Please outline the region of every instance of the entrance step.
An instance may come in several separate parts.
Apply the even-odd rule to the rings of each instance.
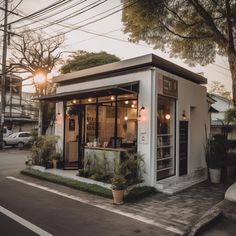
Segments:
[[[207,173],[205,169],[205,168],[202,170],[198,170],[200,169],[194,170],[191,174],[183,176],[173,178],[173,177],[168,179],[162,180],[157,182],[155,187],[159,191],[169,195],[172,195],[194,185],[204,181],[207,179]]]

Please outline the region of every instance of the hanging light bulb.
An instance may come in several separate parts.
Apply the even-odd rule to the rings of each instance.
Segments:
[[[92,100],[91,97],[90,99],[89,97],[88,102],[90,102],[91,104]]]
[[[75,100],[74,98],[72,101],[73,104],[76,104],[77,102],[76,98]]]
[[[165,117],[166,120],[170,120],[171,117],[170,114],[166,114]]]
[[[124,103],[127,104],[129,104],[129,101],[126,100]]]
[[[135,108],[135,104],[133,104],[132,103],[131,108]]]
[[[115,99],[115,97],[113,96],[111,96],[111,100],[114,101]]]
[[[124,119],[125,120],[127,121],[128,120],[128,116],[125,116]]]

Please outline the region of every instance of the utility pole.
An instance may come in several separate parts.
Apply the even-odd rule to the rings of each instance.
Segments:
[[[8,0],[5,0],[4,17],[4,25],[3,38],[3,42],[2,61],[2,67],[1,86],[1,98],[0,117],[0,150],[2,150],[4,145],[3,140],[4,121],[5,111],[5,84],[7,76],[6,60],[7,58],[7,40],[8,34],[7,30],[8,10]]]

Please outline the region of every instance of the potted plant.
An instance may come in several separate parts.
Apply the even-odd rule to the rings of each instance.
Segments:
[[[113,201],[114,204],[123,204],[124,194],[126,187],[126,181],[125,177],[121,174],[120,173],[118,174],[114,174],[113,178],[111,180],[112,187]]]
[[[221,182],[222,174],[222,169],[224,168],[227,161],[227,137],[224,136],[226,135],[215,135],[207,141],[206,152],[206,160],[208,168],[210,181],[213,183],[219,183]]]
[[[61,159],[61,154],[59,153],[55,153],[51,156],[53,167],[55,170],[57,167],[58,161],[62,160]]]

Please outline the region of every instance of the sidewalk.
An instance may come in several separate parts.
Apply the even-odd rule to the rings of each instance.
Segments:
[[[123,215],[136,217],[138,219],[148,221],[158,226],[183,235],[190,231],[192,225],[196,223],[201,217],[208,210],[224,199],[225,190],[234,182],[229,180],[227,183],[217,184],[212,184],[207,181],[196,185],[181,192],[171,196],[160,193],[142,200],[135,203],[127,203],[117,206],[112,203],[112,200],[93,195],[87,193],[61,186],[51,183],[31,178],[31,182],[35,182],[44,186],[52,188],[58,191],[65,191],[65,192],[80,198],[86,200],[89,205],[101,206],[109,210],[113,210],[118,213]],[[64,171],[64,176],[75,179],[75,171]],[[22,178],[30,180],[30,177],[22,176],[20,177]],[[55,170],[54,173],[57,174],[61,172]]]

